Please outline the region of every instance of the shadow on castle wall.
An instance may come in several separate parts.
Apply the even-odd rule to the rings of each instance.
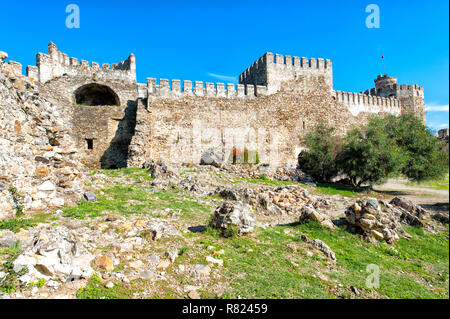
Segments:
[[[137,105],[135,101],[128,101],[124,117],[119,122],[114,136],[105,152],[102,155],[100,159],[100,167],[103,169],[115,169],[127,167],[128,153],[129,146],[135,133]]]

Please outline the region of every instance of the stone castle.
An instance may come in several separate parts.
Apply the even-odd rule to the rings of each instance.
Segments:
[[[209,83],[162,79],[148,78],[146,83],[138,83],[136,79],[136,61],[133,53],[124,61],[109,65],[79,60],[59,51],[55,44],[49,43],[47,54],[37,53],[36,66],[26,66],[26,76],[38,86],[41,95],[58,107],[59,112],[75,143],[80,160],[88,167],[115,168],[130,166],[141,167],[147,160],[160,159],[168,163],[199,163],[202,153],[211,148],[220,149],[226,161],[231,159],[233,149],[245,149],[261,163],[276,165],[295,165],[302,146],[304,136],[320,119],[335,127],[338,134],[343,134],[354,125],[362,125],[372,115],[395,114],[412,111],[425,121],[423,88],[416,85],[399,85],[395,77],[379,75],[375,80],[375,87],[360,93],[345,92],[334,90],[332,64],[329,60],[265,53],[239,76],[239,84]],[[11,60],[9,64],[16,74],[22,74],[22,65]]]

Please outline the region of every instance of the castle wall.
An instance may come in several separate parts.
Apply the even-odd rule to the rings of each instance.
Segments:
[[[449,152],[449,130],[447,127],[446,129],[442,129],[438,131],[438,139],[442,141],[444,145],[443,144],[442,150]]]
[[[135,106],[137,102],[136,101],[138,97],[138,91],[135,83],[130,83],[117,80],[109,80],[93,79],[92,77],[78,76],[70,76],[66,75],[51,80],[45,83],[44,87],[48,88],[48,91],[58,92],[58,95],[63,98],[65,103],[74,104],[76,103],[75,96],[75,92],[82,86],[90,84],[95,84],[104,85],[112,89],[119,98],[121,106]]]
[[[138,96],[136,84],[115,80],[93,82],[92,78],[80,76],[63,76],[51,80],[43,84],[38,84],[41,88],[41,94],[58,106],[63,114],[68,115],[68,119],[65,124],[70,131],[75,142],[82,161],[87,167],[96,168],[117,168],[126,166],[128,147],[133,134],[136,117],[136,107]],[[75,104],[75,91],[84,85],[93,83],[105,85],[112,89],[120,98],[120,106],[84,106]],[[88,140],[92,141],[94,149],[88,149]]]
[[[170,98],[175,99],[189,97],[206,97],[229,98],[253,98],[256,96],[267,95],[267,86],[249,84],[248,85],[240,84],[236,85],[231,83],[223,84],[225,83],[216,83],[206,82],[205,84],[201,81],[194,81],[194,86],[192,85],[192,81],[184,80],[181,88],[181,80],[172,80],[169,86],[169,79],[160,79],[158,84],[156,78],[147,78],[147,92],[149,97],[154,98]]]
[[[10,59],[9,64],[12,69],[14,73],[14,74],[19,76],[22,75],[22,64],[15,61],[11,61]]]
[[[423,88],[416,85],[402,85],[397,88],[397,96],[400,101],[403,108],[403,112],[411,111],[415,113],[418,117],[422,119],[424,124],[426,123],[425,116],[425,108],[424,95]]]
[[[397,115],[401,114],[401,109],[400,102],[398,99],[390,97],[390,98],[366,95],[361,93],[351,93],[347,92],[335,91],[334,94],[336,101],[345,105],[353,116],[357,116],[360,112],[369,113],[387,113]]]
[[[95,62],[79,61],[59,51],[54,43],[49,43],[48,54],[37,53],[37,66],[27,66],[27,77],[38,81],[47,97],[60,105],[63,112],[72,115],[68,123],[86,166],[110,168],[129,166],[140,166],[146,161],[158,158],[170,163],[192,162],[199,163],[202,153],[211,148],[217,148],[223,151],[227,160],[235,146],[239,151],[248,150],[251,157],[258,153],[259,161],[273,165],[295,165],[298,154],[303,147],[304,135],[321,120],[336,128],[337,134],[343,134],[353,126],[365,124],[369,116],[387,114],[400,114],[406,110],[412,110],[424,118],[423,87],[396,85],[397,79],[386,75],[375,80],[376,88],[365,94],[333,91],[332,64],[330,60],[266,53],[256,61],[239,76],[239,84],[173,80],[148,78],[146,83],[136,83],[136,67],[134,55],[117,64],[100,66]],[[110,104],[117,103],[120,107],[99,106],[91,107],[76,105],[75,95],[79,93],[78,88],[95,83],[85,91],[80,103]],[[21,72],[21,65],[12,61],[9,66],[15,72]],[[102,92],[107,92],[112,98],[100,99]]]
[[[75,141],[79,153],[82,159],[82,163],[91,168],[113,168],[126,167],[126,159],[129,142],[134,132],[134,124],[132,118],[132,114],[130,121],[128,118],[136,108],[131,106],[129,110],[119,106],[73,106],[72,112],[72,120],[73,124],[72,131],[72,135]]]
[[[220,149],[229,161],[233,147],[237,147],[238,152],[248,148],[250,156],[258,152],[259,162],[273,165],[296,165],[298,153],[303,149],[303,136],[321,120],[335,127],[338,134],[343,134],[354,125],[358,126],[365,123],[377,106],[379,112],[388,111],[390,107],[382,108],[381,104],[384,100],[380,98],[380,106],[372,99],[372,109],[364,109],[353,115],[345,101],[336,99],[329,93],[329,87],[322,78],[316,78],[312,84],[310,79],[306,80],[300,76],[297,80],[285,81],[279,92],[269,95],[263,95],[250,98],[248,96],[220,97],[216,95],[206,96],[181,95],[149,96],[147,108],[143,104],[138,106],[135,133],[131,143],[128,165],[140,167],[146,160],[159,159],[169,163],[199,163],[202,153],[210,148]],[[314,86],[316,90],[307,90],[309,86]]]

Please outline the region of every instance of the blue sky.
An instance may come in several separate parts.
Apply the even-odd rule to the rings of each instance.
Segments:
[[[449,3],[443,0],[424,1],[412,0],[381,1],[377,0],[361,1],[266,1],[234,0],[222,1],[142,1],[95,0],[14,1],[6,0],[0,6],[0,50],[8,52],[10,58],[25,65],[35,65],[36,52],[47,52],[47,43],[52,41],[69,56],[101,63],[111,63],[126,59],[132,51],[136,56],[138,82],[146,82],[147,77],[216,82],[229,82],[234,79],[254,61],[267,51],[280,54],[332,59],[335,90],[358,92],[374,86],[373,79],[384,71],[380,55],[385,54],[386,73],[398,77],[399,83],[418,84],[424,87],[427,110],[427,124],[434,129],[448,127],[449,83]],[[373,2],[380,7],[380,29],[367,29],[365,7]],[[66,28],[66,6],[73,3],[80,7],[80,29]]]

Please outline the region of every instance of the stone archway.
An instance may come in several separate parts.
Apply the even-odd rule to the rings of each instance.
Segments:
[[[87,84],[80,87],[74,92],[75,102],[76,104],[93,106],[102,105],[120,105],[120,100],[117,94],[110,87],[96,83],[90,83],[92,84]]]

